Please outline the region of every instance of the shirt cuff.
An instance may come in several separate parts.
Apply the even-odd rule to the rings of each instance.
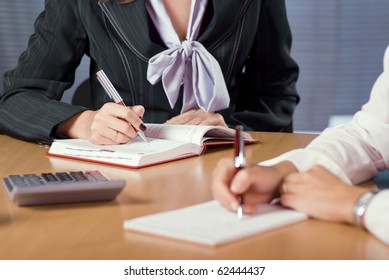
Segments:
[[[334,162],[320,153],[315,151],[311,151],[307,149],[295,149],[279,156],[275,158],[258,163],[259,165],[266,166],[271,166],[279,163],[283,161],[290,161],[297,168],[299,172],[304,172],[310,169],[315,165],[319,165],[327,169],[346,183],[351,184],[351,180],[350,180],[345,172]]]
[[[364,220],[367,230],[380,239],[389,244],[389,225],[388,221],[389,205],[389,190],[382,190],[374,196],[374,198],[370,201],[365,214]]]

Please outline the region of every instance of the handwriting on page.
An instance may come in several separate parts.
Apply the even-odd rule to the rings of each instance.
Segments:
[[[116,156],[116,154],[120,154],[124,153],[134,155],[134,156],[155,153],[159,151],[161,147],[161,141],[157,141],[153,139],[149,139],[147,143],[138,139],[133,139],[132,141],[126,144],[111,146],[107,145],[102,148],[96,145],[92,148],[88,147],[82,148],[84,147],[66,147],[67,150],[73,151],[70,155],[78,155],[73,153],[75,152],[79,152],[78,156],[90,157],[103,158],[110,158],[133,159],[130,157]]]

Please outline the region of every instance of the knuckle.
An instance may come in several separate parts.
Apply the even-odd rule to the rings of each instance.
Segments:
[[[104,104],[101,108],[103,110],[107,110],[111,109],[114,103],[110,102],[108,102]]]
[[[198,117],[196,117],[192,119],[191,122],[191,123],[195,124],[199,124],[201,121],[202,120]]]
[[[132,124],[125,121],[123,122],[122,122],[118,128],[118,130],[120,133],[120,134],[129,136],[136,131],[134,129],[132,125]]]
[[[135,112],[138,115],[142,116],[144,114],[145,110],[145,108],[144,107],[140,105],[136,105],[136,106],[131,107],[131,110]]]
[[[128,136],[121,133],[119,133],[119,134],[116,141],[121,144],[122,144],[126,143],[130,141],[130,137],[128,137]]]

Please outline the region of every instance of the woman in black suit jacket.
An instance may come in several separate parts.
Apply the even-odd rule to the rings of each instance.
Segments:
[[[277,131],[290,131],[293,112],[299,100],[295,85],[298,75],[298,66],[290,56],[291,33],[287,18],[284,0],[209,0],[197,39],[217,61],[221,69],[230,100],[228,108],[209,112],[196,108],[187,112],[180,112],[183,105],[182,91],[173,109],[169,103],[161,82],[152,85],[147,79],[148,62],[151,57],[167,49],[155,29],[145,7],[146,0],[127,1],[69,0],[45,0],[45,9],[36,20],[34,33],[30,38],[27,50],[21,55],[17,67],[4,75],[4,89],[0,97],[0,131],[18,138],[32,141],[49,142],[56,137],[85,138],[100,144],[122,143],[137,135],[135,130],[144,129],[140,116],[146,122],[190,123],[234,126],[241,123],[246,130]],[[84,55],[90,56],[90,79],[93,109],[60,102],[63,92],[73,84],[76,69]],[[111,102],[96,78],[95,73],[102,68],[123,97],[125,104],[138,105],[131,107],[121,107]]]

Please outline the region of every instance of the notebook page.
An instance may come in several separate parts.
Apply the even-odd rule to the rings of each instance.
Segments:
[[[178,125],[160,124],[146,123],[147,129],[145,135],[150,138],[156,138],[169,140],[183,142],[193,143],[197,145],[202,146],[204,142],[209,139],[226,140],[233,141],[235,137],[235,130],[227,127],[217,126],[193,125]],[[252,140],[252,137],[246,132],[243,133],[245,139]]]
[[[184,208],[155,214],[125,221],[124,224],[124,229],[137,231],[198,243],[215,246],[258,234],[266,231],[308,219],[307,215],[303,213],[281,207],[277,205],[264,204],[259,207],[257,213],[253,215],[245,215],[244,219],[240,220],[235,212],[231,212],[221,206],[217,200],[208,202]]]
[[[211,128],[210,126],[188,125],[179,125],[157,124],[147,123],[147,129],[145,133],[147,137],[164,139],[176,141],[183,142],[193,143],[200,146],[202,145],[202,140],[205,133]]]

